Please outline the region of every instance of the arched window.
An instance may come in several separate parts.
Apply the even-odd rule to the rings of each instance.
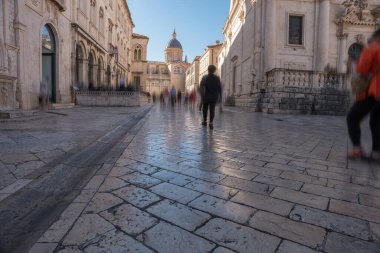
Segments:
[[[142,59],[142,49],[141,45],[137,45],[134,51],[134,60],[137,61],[141,61]]]
[[[99,32],[103,34],[103,36],[105,32],[104,27],[105,29],[104,18],[104,12],[102,8],[100,8],[99,13]]]

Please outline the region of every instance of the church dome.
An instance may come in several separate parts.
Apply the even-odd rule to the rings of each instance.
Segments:
[[[176,38],[176,33],[174,29],[173,37],[169,42],[167,46],[167,48],[175,48],[182,49],[182,45],[181,44]]]

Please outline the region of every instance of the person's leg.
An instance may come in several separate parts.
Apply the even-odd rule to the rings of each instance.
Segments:
[[[375,153],[376,152],[380,153],[380,102],[376,102],[373,109],[371,113],[370,120],[370,125],[372,136],[372,142],[373,146],[372,149]]]
[[[203,102],[203,107],[202,105],[203,113],[203,125],[207,125],[207,118],[208,114],[207,116],[208,113],[209,103],[205,102]]]
[[[215,116],[215,112],[216,102],[213,102],[209,104],[210,110],[210,120],[209,125],[210,129],[213,129],[214,128],[213,123],[214,118]]]
[[[216,102],[213,102],[209,104],[210,108],[210,124],[212,124],[214,119],[215,115]]]
[[[351,155],[350,153],[349,155],[350,157],[361,156],[362,151],[361,148],[361,133],[360,124],[363,119],[372,109],[375,103],[373,99],[365,99],[367,100],[360,101],[356,101],[350,111],[347,117],[347,123],[349,135],[352,142],[354,146],[354,150]]]

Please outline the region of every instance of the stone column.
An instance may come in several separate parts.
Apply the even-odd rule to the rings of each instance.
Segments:
[[[276,54],[276,33],[277,29],[276,24],[276,0],[265,0],[264,2],[266,6],[265,17],[265,41],[264,60],[264,64],[265,68],[264,71],[267,72],[275,68],[276,62],[275,56]]]
[[[329,61],[329,40],[330,12],[330,0],[320,0],[319,3],[319,12],[317,24],[318,24],[318,30],[316,58],[316,70],[319,71],[324,71],[325,68]]]
[[[343,34],[338,36],[339,43],[339,47],[338,64],[338,72],[341,73],[345,73],[347,64],[346,61],[348,53],[347,51],[346,53],[347,38],[347,34]]]

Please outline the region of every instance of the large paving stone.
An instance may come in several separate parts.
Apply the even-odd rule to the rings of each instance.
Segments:
[[[195,178],[191,177],[181,174],[170,171],[164,170],[162,170],[152,175],[152,176],[161,179],[159,180],[167,181],[167,182],[181,186],[183,186],[195,180]]]
[[[264,195],[241,191],[235,196],[231,199],[231,201],[239,203],[253,207],[258,209],[267,211],[275,213],[280,215],[287,216],[290,212],[294,205],[295,204],[285,201],[276,199],[272,197],[266,196]]]
[[[370,229],[372,238],[375,242],[380,243],[380,224],[372,223],[370,223]]]
[[[208,214],[169,200],[164,200],[150,207],[146,211],[155,215],[163,219],[187,230],[192,231],[196,229],[199,226],[206,222],[206,221],[212,217]]]
[[[262,194],[267,194],[274,188],[266,184],[254,182],[237,178],[231,177],[226,177],[226,178],[219,182],[219,184],[220,184],[234,188],[250,192]]]
[[[216,170],[218,173],[226,175],[243,179],[250,180],[251,180],[257,176],[259,174],[251,172],[242,170],[225,167],[221,166],[223,167],[218,167]]]
[[[222,219],[217,218],[213,219],[203,226],[196,231],[197,234],[207,238],[212,241],[227,248],[234,250],[241,253],[271,253],[275,251],[281,240],[277,237],[262,233],[251,228],[244,226]]]
[[[58,243],[35,243],[32,248],[27,252],[29,253],[53,253],[56,248],[58,245]]]
[[[191,201],[197,197],[201,195],[201,193],[188,189],[171,184],[167,183],[162,183],[162,184],[152,187],[151,190],[155,193],[164,197],[167,198],[174,200],[183,204],[186,204]]]
[[[335,189],[333,188],[310,184],[304,184],[301,190],[303,192],[319,195],[336,199],[341,200],[343,200],[353,202],[357,202],[358,200],[358,194],[353,192],[340,189]]]
[[[371,207],[364,206],[359,204],[353,203],[337,200],[332,199],[330,202],[329,209],[332,213],[333,212],[354,217],[361,219],[378,223],[380,223],[380,209]]]
[[[162,199],[157,195],[151,192],[141,188],[136,187],[136,186],[131,185],[117,190],[113,192],[114,194],[128,202],[138,207],[142,208],[160,200]]]
[[[315,195],[292,190],[280,187],[276,187],[272,192],[270,196],[280,199],[285,200],[292,202],[309,206],[324,210],[328,207],[329,199],[325,197]]]
[[[327,235],[327,239],[325,248],[325,252],[330,253],[336,253],[340,252],[349,253],[379,253],[380,251],[380,245],[375,243],[368,242],[333,232],[332,232]]]
[[[10,185],[6,187],[1,190],[0,189],[0,194],[12,194],[16,192],[24,187],[29,184],[32,180],[28,179],[20,179]]]
[[[302,182],[292,180],[284,179],[277,177],[261,175],[260,175],[253,179],[254,182],[258,182],[271,185],[278,186],[295,190],[299,190],[303,184]]]
[[[123,201],[123,200],[109,193],[97,193],[92,199],[89,203],[87,208],[85,210],[86,213],[98,213],[111,208],[124,202]]]
[[[74,225],[74,226],[67,235],[63,241],[63,245],[82,245],[88,243],[98,237],[105,234],[109,231],[113,230],[114,226],[96,214],[85,214],[80,216]]]
[[[366,221],[346,216],[328,212],[312,208],[301,206],[296,206],[290,214],[290,218],[294,220],[303,222],[326,228],[327,229],[337,232],[342,233],[366,240],[370,239],[369,229],[369,225]]]
[[[185,187],[190,189],[211,195],[217,197],[225,199],[229,199],[233,196],[238,192],[238,190],[228,187],[225,186],[212,183],[201,180],[196,180],[186,185]]]
[[[118,166],[113,167],[110,173],[109,172],[109,176],[114,177],[120,177],[125,175],[130,174],[135,172],[136,171],[131,168],[126,166],[120,166],[116,165]]]
[[[128,185],[130,185],[124,181],[116,177],[107,177],[101,186],[100,185],[99,192],[111,192],[115,190],[119,189]]]
[[[219,173],[213,172],[195,168],[191,168],[182,172],[184,174],[198,179],[202,179],[206,181],[213,182],[215,183],[220,181],[221,180],[227,176]]]
[[[239,169],[242,170],[252,172],[259,174],[267,175],[272,176],[279,176],[282,172],[281,170],[275,169],[267,168],[260,166],[250,165],[246,165]]]
[[[319,253],[316,251],[311,249],[304,246],[290,241],[284,240],[281,244],[276,253]]]
[[[148,248],[141,243],[120,231],[113,230],[100,237],[99,237],[97,241],[92,243],[84,248],[85,252],[94,253],[103,253],[107,252],[118,253],[125,253],[129,252],[138,253],[153,253],[153,251]]]
[[[161,183],[161,180],[138,172],[134,172],[136,173],[133,173],[119,177],[129,183],[136,185],[136,186],[144,188],[153,186],[158,184]]]
[[[359,200],[360,204],[372,207],[379,208],[380,210],[380,197],[377,197],[363,194],[359,194]]]
[[[144,233],[144,243],[149,246],[156,250],[157,252],[164,253],[170,252],[171,253],[204,253],[209,252],[216,246],[213,243],[177,227],[164,222],[160,222],[159,224]]]
[[[157,223],[157,219],[151,216],[147,213],[136,208],[129,204],[125,204],[118,207],[101,212],[100,215],[105,219],[114,225],[114,226],[119,228],[126,233],[130,235],[136,235],[147,229]]]
[[[281,178],[293,180],[307,183],[321,185],[326,186],[327,184],[327,179],[325,178],[321,178],[313,176],[302,174],[301,173],[303,172],[298,172],[284,171],[280,176]]]
[[[31,161],[35,161],[39,160],[39,158],[32,154],[26,153],[9,153],[7,154],[2,154],[0,159],[3,163],[8,164],[14,164],[26,162]]]
[[[207,195],[204,195],[189,203],[189,206],[193,207],[220,217],[228,219],[236,222],[243,223],[247,222],[251,216],[255,211],[255,209],[245,206],[229,201],[224,200]]]
[[[310,247],[316,249],[322,249],[324,238],[326,233],[324,229],[311,225],[299,222],[296,222],[284,217],[262,211],[258,211],[252,218],[250,222],[250,226],[259,230],[268,232],[269,233]]]

